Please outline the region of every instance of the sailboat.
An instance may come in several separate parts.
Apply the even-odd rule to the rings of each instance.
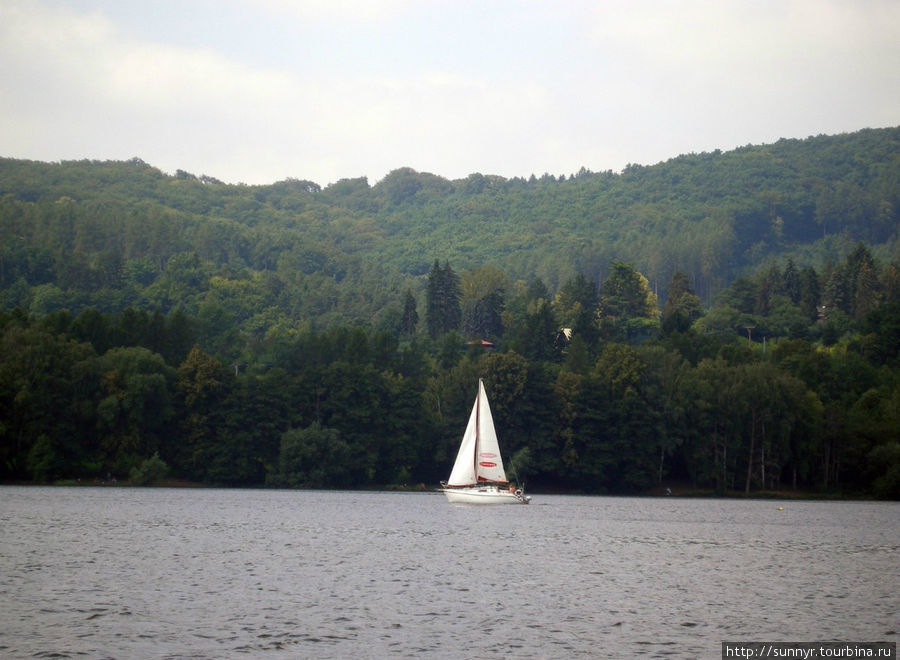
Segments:
[[[449,479],[441,482],[440,489],[451,503],[482,504],[529,504],[531,497],[525,495],[522,488],[515,488],[506,478],[490,407],[482,379],[479,379],[477,396]]]

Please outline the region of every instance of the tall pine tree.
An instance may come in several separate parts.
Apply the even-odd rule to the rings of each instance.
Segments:
[[[405,295],[404,306],[401,324],[401,329],[404,334],[411,335],[415,333],[418,324],[419,318],[417,310],[417,304],[411,290],[407,289]]]
[[[446,261],[442,268],[436,259],[429,273],[426,294],[426,322],[429,335],[432,339],[436,339],[448,332],[459,328],[461,319],[460,290],[459,278]]]

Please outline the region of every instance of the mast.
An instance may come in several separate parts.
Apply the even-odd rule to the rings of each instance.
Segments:
[[[479,481],[478,470],[478,465],[480,445],[480,409],[481,393],[483,386],[482,378],[479,378],[478,383],[478,388],[475,405],[475,433],[474,450],[472,456],[474,474],[476,475],[476,485]]]

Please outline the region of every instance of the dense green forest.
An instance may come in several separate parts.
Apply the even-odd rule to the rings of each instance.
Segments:
[[[427,484],[446,478],[480,377],[485,378],[508,467],[534,489],[638,494],[667,486],[743,493],[785,489],[900,498],[900,128],[794,140],[721,152],[685,155],[654,166],[628,166],[624,171],[510,179],[478,174],[457,181],[399,168],[371,187],[364,177],[322,186],[293,178],[267,186],[227,185],[208,175],[166,174],[141,161],[45,163],[0,159],[0,477],[4,481],[121,480],[149,484],[164,478],[233,486],[374,487]]]

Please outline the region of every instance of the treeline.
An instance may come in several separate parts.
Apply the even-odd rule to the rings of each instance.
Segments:
[[[900,222],[900,127],[682,156],[650,167],[509,179],[476,173],[455,181],[401,167],[373,185],[362,177],[325,186],[295,178],[264,186],[226,185],[211,175],[166,174],[142,161],[42,163],[0,158],[0,480],[116,479],[144,483],[167,477],[210,484],[351,487],[435,483],[446,476],[480,375],[486,379],[510,465],[534,487],[604,492],[642,492],[669,482],[722,492],[785,488],[898,496],[898,226]]]
[[[648,280],[630,263],[614,262],[602,281],[576,274],[552,294],[540,279],[517,285],[494,267],[456,272],[449,262],[433,261],[426,278],[424,318],[408,303],[394,328],[340,326],[319,330],[299,326],[261,336],[237,359],[204,345],[208,322],[179,310],[103,312],[93,309],[36,315],[19,308],[0,314],[0,479],[37,481],[122,479],[149,484],[164,477],[216,485],[351,488],[433,484],[448,475],[480,376],[485,379],[509,468],[532,488],[598,493],[637,493],[670,485],[729,492],[795,489],[900,498],[900,277],[896,264],[881,265],[862,244],[822,270],[775,262],[733,284],[707,313],[685,273],[673,275],[662,311]]]
[[[0,158],[0,308],[20,306],[37,315],[93,307],[104,313],[134,308],[170,311],[177,307],[213,329],[227,323],[237,331],[216,351],[261,339],[271,327],[305,323],[318,331],[336,325],[371,324],[392,332],[400,322],[407,288],[423,311],[425,277],[435,256],[464,271],[490,264],[514,281],[542,280],[552,292],[577,275],[600,282],[616,260],[633,263],[663,300],[674,272],[683,272],[706,307],[737,277],[754,272],[774,259],[822,269],[829,260],[839,261],[861,240],[884,263],[896,253],[900,206],[900,127],[742,147],[733,151],[684,155],[653,166],[630,165],[621,173],[590,171],[509,179],[477,173],[456,181],[402,167],[372,185],[364,178],[342,180],[325,187],[309,181],[290,179],[266,186],[225,185],[213,177],[180,172],[172,177],[141,161],[40,163]]]

